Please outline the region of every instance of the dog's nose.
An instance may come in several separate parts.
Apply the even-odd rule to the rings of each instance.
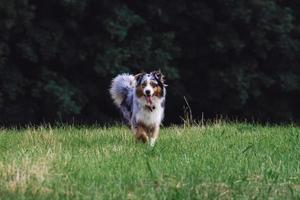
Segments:
[[[150,95],[150,90],[147,90],[145,91],[146,95]]]

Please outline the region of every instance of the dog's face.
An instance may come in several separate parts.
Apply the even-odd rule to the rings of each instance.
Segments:
[[[142,73],[135,75],[136,83],[136,96],[140,98],[145,98],[147,104],[151,105],[153,102],[153,98],[155,97],[160,98],[164,97],[164,91],[166,86],[165,83],[165,78],[163,74],[159,71],[154,71],[150,73]]]

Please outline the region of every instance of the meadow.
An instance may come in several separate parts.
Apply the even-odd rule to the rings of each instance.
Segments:
[[[300,199],[300,127],[293,125],[273,126],[242,123],[224,123],[220,122],[202,126],[174,126],[162,128],[160,138],[154,148],[136,142],[127,128],[120,126],[107,127],[45,126],[20,129],[0,129],[0,199]]]

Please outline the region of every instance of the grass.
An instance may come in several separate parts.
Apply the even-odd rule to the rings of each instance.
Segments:
[[[300,128],[295,126],[265,126],[246,124],[219,123],[205,126],[177,127],[163,128],[158,143],[154,148],[135,142],[129,130],[124,127],[98,128],[86,127],[72,127],[72,126],[53,128],[48,127],[28,128],[22,130],[0,129],[0,199],[268,199],[300,199]]]

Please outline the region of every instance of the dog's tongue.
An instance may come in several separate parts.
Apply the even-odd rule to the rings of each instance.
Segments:
[[[151,106],[152,102],[152,97],[150,96],[146,96],[147,104],[148,102]]]

